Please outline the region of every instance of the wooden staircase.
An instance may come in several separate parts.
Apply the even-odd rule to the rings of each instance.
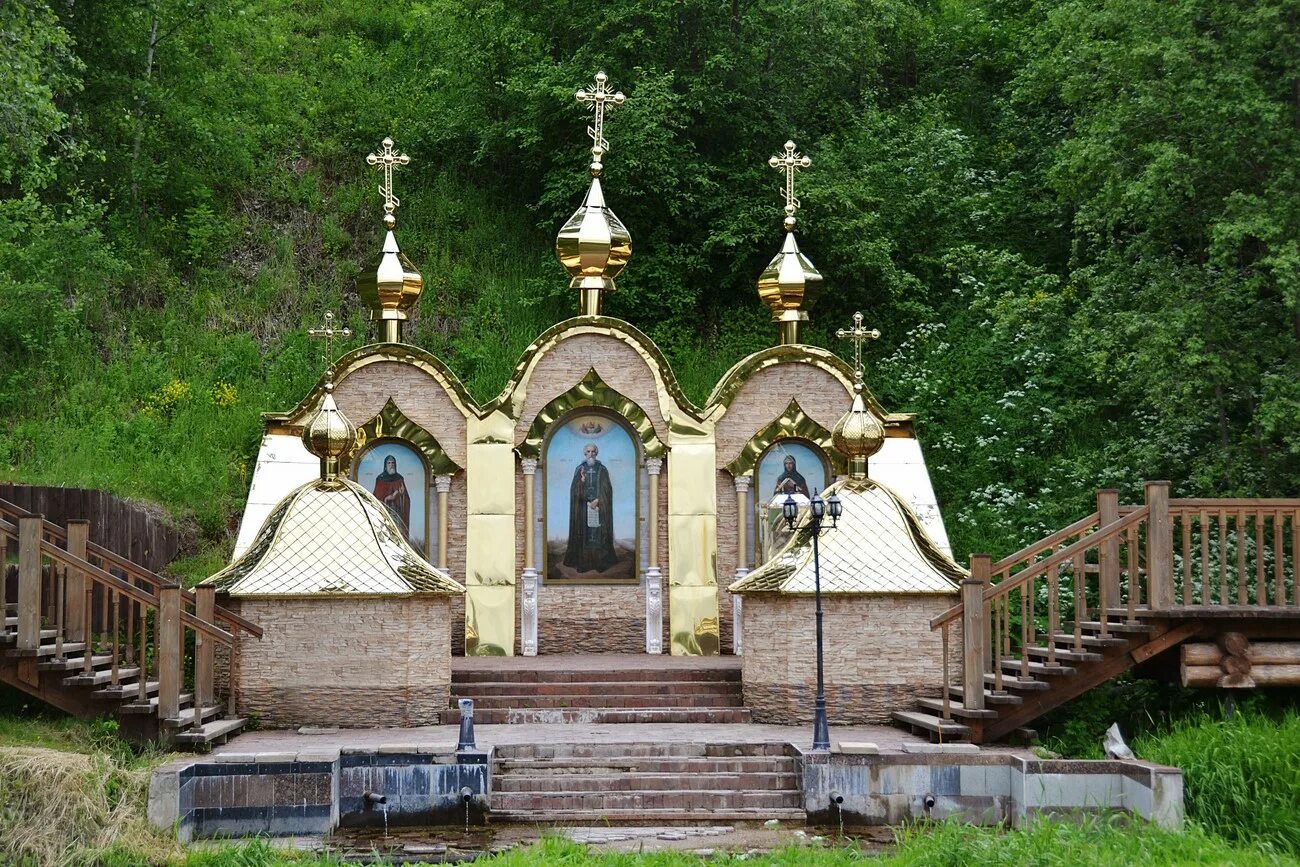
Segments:
[[[1168,482],[1148,482],[1143,506],[1120,506],[1116,490],[1099,491],[1097,512],[995,563],[986,555],[972,555],[970,579],[962,583],[962,602],[930,623],[943,633],[944,683],[940,697],[918,699],[914,707],[891,714],[896,723],[939,741],[993,742],[1012,736],[1032,737],[1028,724],[1047,712],[1126,671],[1195,638],[1212,638],[1232,631],[1253,638],[1300,639],[1300,600],[1295,581],[1300,545],[1300,499],[1250,500],[1212,499],[1170,500]],[[959,678],[949,676],[957,650]]]
[[[16,544],[19,564],[0,569],[0,681],[79,718],[117,717],[122,735],[133,741],[202,748],[225,741],[246,723],[226,710],[234,707],[233,695],[223,704],[215,694],[215,652],[217,645],[233,646],[242,632],[260,638],[259,627],[216,605],[211,587],[189,591],[90,541],[87,521],[71,521],[64,529],[0,499],[0,548],[7,556]]]

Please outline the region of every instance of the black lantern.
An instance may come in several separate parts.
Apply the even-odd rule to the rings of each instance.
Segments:
[[[798,505],[792,494],[788,494],[782,505],[782,513],[790,528],[793,529],[798,516]]]
[[[842,503],[837,494],[833,493],[826,500],[827,509],[832,520],[832,527],[837,526],[838,519],[842,513]]]
[[[819,522],[825,516],[826,504],[815,489],[810,504],[810,508],[814,521]]]

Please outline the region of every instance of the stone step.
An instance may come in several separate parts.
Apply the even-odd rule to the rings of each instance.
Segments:
[[[230,737],[242,730],[246,724],[247,720],[242,718],[219,719],[206,723],[198,729],[192,729],[173,735],[173,742],[179,745],[185,745],[198,746],[223,743]]]
[[[493,811],[588,811],[599,814],[612,810],[705,810],[800,808],[803,796],[797,791],[669,790],[664,791],[599,792],[494,792],[491,797]]]
[[[552,708],[566,708],[581,709],[594,707],[621,709],[648,708],[735,708],[744,707],[740,695],[728,696],[680,694],[676,695],[621,695],[603,696],[581,695],[523,695],[474,697],[476,715],[483,710],[502,708],[529,709]],[[449,705],[453,709],[457,707],[454,697]]]
[[[703,758],[697,757],[627,757],[608,757],[539,759],[535,758],[505,759],[497,758],[493,769],[500,774],[525,775],[552,775],[572,773],[598,774],[611,773],[649,774],[660,773],[683,775],[770,773],[797,774],[797,759],[790,757]]]
[[[517,810],[495,809],[490,814],[491,824],[568,825],[591,823],[595,818],[603,824],[618,825],[658,825],[714,823],[722,822],[759,823],[775,818],[791,827],[800,827],[807,821],[804,809],[764,808],[713,810],[641,809],[603,810],[597,814],[584,810]]]
[[[498,668],[478,670],[452,670],[452,687],[472,683],[556,683],[653,682],[671,681],[684,682],[741,682],[740,668],[703,668],[698,670],[675,668],[648,668],[631,665],[598,670],[571,670],[540,668]]]
[[[574,793],[697,790],[720,791],[799,791],[798,775],[793,772],[787,773],[703,774],[643,773],[638,772],[605,774],[585,773],[508,773],[498,776],[493,783],[494,793],[520,792]]]
[[[909,727],[914,730],[918,729],[941,735],[946,741],[964,741],[970,737],[970,730],[967,726],[951,721],[946,721],[937,716],[917,711],[895,711],[890,714],[892,719]]]
[[[727,743],[661,742],[608,743],[591,742],[573,743],[542,743],[503,745],[496,748],[495,756],[498,761],[507,760],[559,761],[563,759],[609,759],[628,760],[651,759],[679,760],[790,759],[787,745],[781,742]]]
[[[625,695],[677,695],[683,693],[699,695],[741,696],[742,688],[740,681],[651,681],[640,680],[623,682],[613,681],[548,683],[492,682],[452,683],[452,696],[478,699],[495,696],[593,695],[598,696]]]
[[[750,709],[741,707],[718,708],[642,708],[638,709],[616,708],[502,708],[476,709],[474,715],[475,723],[482,725],[552,724],[687,723],[748,723],[751,719]],[[460,711],[452,709],[439,714],[444,725],[460,725]]]
[[[1006,692],[999,693],[987,688],[983,690],[985,703],[995,705],[1018,705],[1023,703],[1023,698]],[[949,691],[950,697],[959,701],[964,701],[964,688],[959,686],[950,686]],[[1006,679],[1004,677],[1004,689]]]

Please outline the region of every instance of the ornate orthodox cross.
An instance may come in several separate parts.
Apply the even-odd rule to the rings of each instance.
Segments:
[[[786,142],[784,146],[784,154],[773,155],[769,160],[769,166],[775,169],[784,171],[786,176],[785,188],[783,192],[785,200],[785,211],[788,218],[793,218],[795,213],[802,205],[795,194],[795,171],[808,168],[811,164],[810,158],[797,152],[795,143],[791,140]],[[787,220],[787,228],[793,227]]]
[[[836,333],[837,338],[851,340],[854,347],[854,368],[856,381],[861,382],[863,377],[862,354],[862,344],[869,340],[874,340],[880,338],[880,332],[876,329],[865,329],[862,325],[864,316],[859,312],[855,312],[853,316],[853,329],[838,329]]]
[[[593,90],[579,89],[575,94],[577,101],[594,111],[594,123],[586,130],[593,141],[592,153],[593,157],[592,171],[598,173],[602,167],[601,158],[609,148],[609,144],[603,135],[604,115],[607,107],[612,108],[624,105],[626,97],[621,91],[610,91],[607,86],[608,78],[605,72],[601,71],[595,75],[595,84]]]
[[[369,154],[366,158],[368,165],[379,167],[382,172],[383,180],[378,189],[384,198],[385,223],[391,228],[395,220],[393,213],[400,204],[400,200],[394,195],[392,180],[394,167],[409,165],[410,157],[405,154],[395,153],[393,149],[394,142],[391,138],[386,137],[381,143],[381,148],[379,152]]]
[[[321,338],[325,339],[327,362],[332,362],[332,342],[335,336],[351,337],[353,332],[349,327],[333,328],[334,318],[333,312],[327,311],[324,315],[323,327],[308,329],[308,336],[315,338]]]

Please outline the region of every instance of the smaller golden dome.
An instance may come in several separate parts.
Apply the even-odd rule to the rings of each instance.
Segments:
[[[757,280],[758,297],[773,311],[773,322],[807,321],[807,310],[813,306],[823,284],[823,277],[813,264],[799,249],[792,227],[787,233],[782,249],[769,263]]]
[[[383,339],[387,342],[400,342],[400,323],[409,320],[409,311],[415,306],[422,291],[424,281],[422,276],[399,249],[392,227],[395,223],[392,214],[385,214],[385,221],[389,226],[377,266],[358,277],[358,291],[369,312],[370,320],[383,322]]]
[[[302,441],[307,451],[321,459],[321,480],[332,481],[337,478],[340,459],[355,446],[357,435],[357,429],[338,408],[332,394],[333,384],[328,382],[325,386],[325,395],[318,410],[307,422],[302,435]]]
[[[557,257],[571,277],[570,287],[582,290],[614,291],[614,280],[625,268],[632,253],[630,233],[621,221],[605,203],[599,177],[593,177],[586,199],[563,226],[557,236],[555,249]]]
[[[883,424],[865,403],[861,381],[854,384],[855,394],[851,408],[841,417],[832,430],[832,440],[836,449],[850,459],[850,475],[857,479],[866,475],[866,459],[878,452],[882,446],[885,436],[885,429]]]

